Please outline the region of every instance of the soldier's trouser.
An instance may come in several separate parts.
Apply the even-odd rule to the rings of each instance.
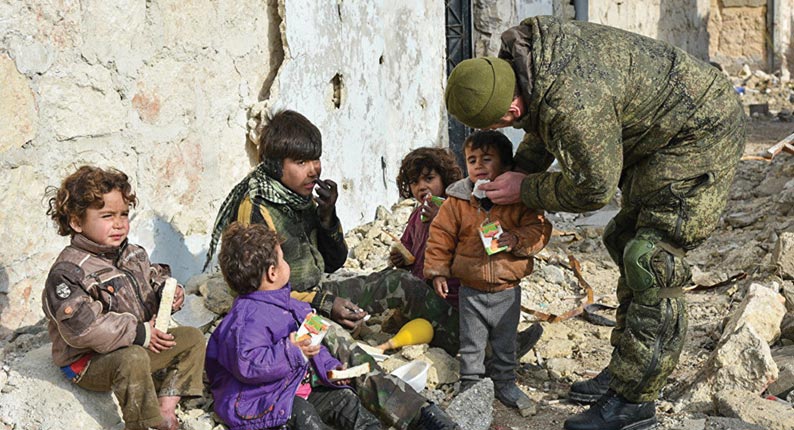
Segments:
[[[177,396],[185,397],[202,395],[203,389],[202,379],[206,347],[203,333],[194,327],[176,327],[168,332],[174,336],[176,344],[172,349],[156,353],[137,345],[127,347],[105,354],[97,354],[91,360],[89,366],[76,385],[92,391],[113,391],[120,405],[124,421],[127,429],[144,429],[158,426],[163,420],[159,408],[158,397]]]
[[[370,372],[355,379],[354,385],[362,405],[381,419],[382,422],[400,430],[408,429],[418,418],[422,407],[429,402],[405,382],[395,376],[384,373],[373,357],[354,344],[355,342],[347,331],[337,324],[332,322],[323,342],[333,356],[350,367],[367,362],[370,364]]]
[[[521,293],[520,288],[516,287],[493,293],[483,292],[461,285],[459,292],[460,324],[461,329],[460,368],[461,379],[479,379],[486,373],[485,358],[486,343],[490,343],[493,355],[489,362],[488,375],[496,382],[514,381],[516,377],[514,372],[517,364],[516,351],[516,336],[520,313],[520,305]]]
[[[611,340],[614,349],[609,367],[613,377],[609,386],[632,402],[646,402],[655,400],[669,375],[676,366],[682,349],[687,326],[685,303],[680,290],[690,282],[691,274],[684,260],[684,251],[693,249],[705,240],[715,228],[726,203],[736,164],[744,146],[743,125],[734,135],[714,137],[731,143],[718,152],[717,157],[725,157],[729,151],[731,160],[709,166],[703,159],[709,157],[709,151],[681,154],[681,149],[676,147],[660,152],[624,172],[622,209],[605,229],[604,242],[612,258],[620,269],[617,293],[619,305]],[[714,142],[706,141],[703,146]]]
[[[457,311],[451,305],[441,298],[423,281],[415,277],[408,271],[401,269],[387,269],[365,276],[360,276],[338,281],[327,281],[322,283],[321,288],[337,296],[350,300],[368,312],[373,313],[380,313],[388,309],[399,309],[406,322],[415,318],[423,318],[429,321],[434,329],[434,336],[431,345],[442,348],[451,355],[456,355],[459,348],[459,320]]]

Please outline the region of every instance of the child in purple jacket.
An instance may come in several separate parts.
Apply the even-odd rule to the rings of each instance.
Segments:
[[[344,368],[322,345],[312,346],[310,340],[296,341],[296,330],[311,310],[309,304],[290,298],[290,266],[284,259],[277,235],[261,223],[245,227],[234,222],[223,234],[221,251],[219,257],[222,273],[229,286],[239,294],[230,311],[213,333],[208,343],[205,366],[214,400],[214,410],[231,430],[279,428],[302,429],[328,429],[327,425],[348,429],[381,429],[378,419],[363,407],[354,391],[346,385],[347,380],[332,382],[327,376],[327,371]]]

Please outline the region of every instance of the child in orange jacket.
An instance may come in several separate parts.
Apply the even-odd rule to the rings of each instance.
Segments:
[[[502,134],[495,131],[480,131],[469,136],[464,144],[468,177],[454,183],[446,189],[447,198],[431,226],[425,255],[424,276],[433,280],[434,289],[443,298],[448,292],[447,278],[459,278],[462,284],[459,291],[460,333],[461,392],[470,387],[485,375],[485,345],[490,342],[493,352],[493,361],[489,369],[489,375],[494,382],[495,395],[505,405],[518,409],[524,414],[531,412],[533,405],[527,396],[515,385],[516,351],[516,336],[520,313],[521,288],[516,288],[522,278],[531,274],[533,267],[532,256],[544,248],[550,239],[552,227],[541,211],[532,210],[520,203],[505,205],[494,205],[485,197],[477,198],[475,182],[492,179],[513,168],[512,143]]]

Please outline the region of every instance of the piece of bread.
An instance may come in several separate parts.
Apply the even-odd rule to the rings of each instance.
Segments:
[[[162,291],[160,304],[155,324],[156,329],[162,332],[167,332],[170,322],[174,298],[177,286],[177,281],[175,278],[169,277],[166,281]]]
[[[331,370],[327,372],[328,378],[333,381],[347,379],[351,379],[364,374],[368,373],[370,370],[370,365],[368,362],[347,369],[341,370]]]

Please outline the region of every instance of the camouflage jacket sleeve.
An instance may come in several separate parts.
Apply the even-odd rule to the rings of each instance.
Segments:
[[[516,166],[516,170],[526,173],[539,173],[547,170],[554,160],[554,156],[548,152],[542,140],[535,133],[525,133],[522,140],[517,149],[514,158]]]
[[[101,302],[92,298],[83,288],[80,281],[83,277],[83,272],[79,267],[71,263],[59,263],[51,270],[45,285],[43,308],[49,318],[55,323],[62,338],[69,346],[82,349],[90,349],[99,353],[107,353],[133,344],[148,345],[149,333],[147,324],[139,322],[137,317],[130,313],[105,312]]]
[[[544,248],[548,243],[550,239],[552,231],[552,226],[551,222],[547,220],[542,211],[532,210],[527,209],[522,211],[521,220],[521,224],[516,230],[512,231],[518,238],[518,243],[511,251],[512,254],[519,257],[529,257],[536,254]]]
[[[347,258],[348,248],[345,241],[342,227],[338,217],[334,216],[334,223],[331,228],[325,229],[318,221],[317,238],[318,249],[323,257],[324,263],[324,271],[327,273],[332,273],[343,266]]]
[[[550,91],[538,114],[540,136],[545,142],[546,149],[558,161],[561,171],[557,172],[531,173],[523,180],[521,188],[521,199],[527,207],[550,211],[581,212],[599,209],[608,203],[616,192],[622,169],[622,143],[621,126],[607,88],[600,88],[595,84],[576,79],[560,78],[554,90]],[[522,153],[531,149],[528,143]]]

